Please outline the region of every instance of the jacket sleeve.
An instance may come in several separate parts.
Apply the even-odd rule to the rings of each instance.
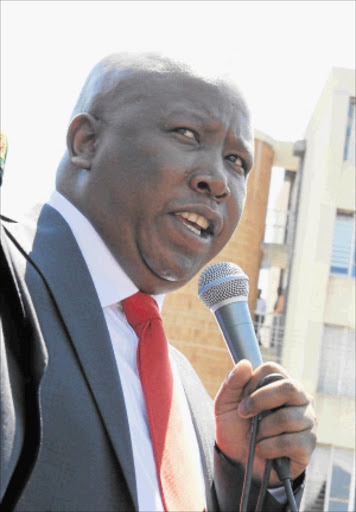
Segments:
[[[1,225],[0,264],[0,312],[1,316],[0,331],[0,348],[1,352],[0,377],[0,471],[0,501],[5,510],[12,510],[32,468],[38,450],[40,433],[37,394],[39,382],[37,369],[39,363],[43,369],[44,354],[42,350],[39,358],[35,346],[38,342],[31,316],[31,307],[24,284],[18,277],[18,272],[16,266],[16,257],[23,258],[17,250],[15,244]]]
[[[22,374],[19,353],[19,346],[24,327],[24,310],[7,244],[7,237],[2,227],[1,229],[0,264],[0,305],[1,321],[0,330],[1,370],[0,377],[1,381],[0,392],[0,412],[1,416],[0,431],[1,448],[0,457],[1,478],[0,483],[0,497],[2,501],[16,467],[22,451],[24,442],[24,412],[25,408],[24,399],[25,380]]]

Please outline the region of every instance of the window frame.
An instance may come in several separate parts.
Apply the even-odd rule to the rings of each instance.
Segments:
[[[334,233],[332,245],[330,267],[330,275],[348,278],[356,278],[356,230],[355,213],[353,212],[341,210],[337,209],[334,225]],[[353,225],[352,228],[351,243],[348,258],[348,265],[344,267],[333,265],[333,257],[335,253],[336,248],[335,243],[337,228],[337,222],[342,216],[350,218]],[[347,270],[343,273],[342,269]]]
[[[354,358],[349,358],[348,350],[351,347],[351,353],[354,347],[352,345],[348,346],[350,336],[351,344],[354,339],[354,330],[349,328],[338,325],[324,324],[322,338],[322,344],[319,357],[318,369],[317,392],[331,396],[339,396],[352,398],[354,399],[356,395],[356,383],[351,381],[350,389],[343,386],[344,379],[348,361],[354,361]],[[336,330],[340,330],[339,334],[342,338],[342,353],[339,349],[340,360],[336,362],[339,365],[335,383],[335,389],[333,389],[333,384],[331,384],[328,389],[326,378],[327,378],[327,369],[331,359],[327,357],[330,349],[330,343],[332,338],[337,338],[337,334]],[[350,372],[353,377],[354,374],[351,368]],[[350,378],[346,381],[350,384]],[[335,359],[333,364],[336,364]]]
[[[356,97],[350,97],[347,118],[347,123],[346,128],[344,149],[343,158],[344,162],[347,162],[355,164],[353,160],[351,161],[350,153],[350,149],[351,145],[354,140],[353,136],[355,135],[356,128],[355,124],[356,124]],[[355,145],[353,149],[355,155]],[[355,144],[356,146],[356,141]]]

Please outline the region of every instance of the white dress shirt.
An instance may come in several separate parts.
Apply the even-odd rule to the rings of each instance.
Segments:
[[[138,289],[121,268],[89,221],[62,195],[54,191],[48,203],[61,214],[69,225],[78,244],[94,283],[109,331],[117,366],[121,381],[126,407],[132,445],[138,495],[139,511],[164,511],[160,495],[156,470],[144,399],[136,364],[136,352],[138,341],[136,334],[127,321],[120,304],[122,300],[136,293]],[[191,437],[194,441],[194,450],[196,450],[196,460],[201,460],[197,441],[190,413],[183,388],[173,361],[171,361],[174,377],[180,387],[180,399],[182,403],[186,423],[191,430]],[[153,296],[161,310],[164,298],[164,294]],[[202,493],[204,488],[203,471],[201,467],[201,477]]]

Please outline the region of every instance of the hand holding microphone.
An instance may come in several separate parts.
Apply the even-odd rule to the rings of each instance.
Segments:
[[[237,364],[223,383],[217,395],[215,402],[216,430],[216,441],[220,449],[230,458],[245,465],[248,457],[248,440],[250,436],[250,421],[254,416],[273,410],[271,414],[264,417],[260,422],[254,469],[254,476],[261,481],[266,459],[274,459],[278,457],[289,457],[291,461],[290,467],[292,479],[298,477],[304,470],[308,463],[316,442],[315,430],[316,420],[310,397],[298,382],[290,378],[283,368],[274,363],[263,363],[247,305],[248,289],[248,278],[239,267],[230,263],[217,263],[204,270],[199,281],[199,296],[207,307],[214,313],[232,358]],[[257,388],[264,377],[272,373],[282,375],[284,379],[272,382],[263,387]],[[277,486],[281,483],[273,472],[269,486]]]

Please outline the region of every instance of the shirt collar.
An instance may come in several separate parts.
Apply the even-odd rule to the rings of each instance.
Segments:
[[[96,289],[102,308],[121,301],[137,292],[138,288],[136,286],[126,274],[111,253],[99,235],[84,215],[71,203],[57,191],[53,191],[48,204],[54,208],[61,214],[68,224],[77,242],[90,273]],[[160,310],[162,309],[164,294],[151,296],[156,300]]]

